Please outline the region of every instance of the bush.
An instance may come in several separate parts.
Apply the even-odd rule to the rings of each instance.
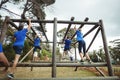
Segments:
[[[12,43],[8,45],[3,45],[3,51],[9,62],[10,60],[10,62],[13,61],[15,54],[14,50],[13,49]]]
[[[43,58],[47,55],[50,59],[52,56],[52,54],[48,51],[44,49],[42,49],[41,55],[40,59],[45,59]]]

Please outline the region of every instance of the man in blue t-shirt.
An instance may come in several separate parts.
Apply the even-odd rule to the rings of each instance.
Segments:
[[[33,51],[34,55],[33,53],[34,58],[33,56],[34,59],[32,60],[36,61],[37,59],[37,55],[40,57],[41,52],[41,46],[40,45],[41,41],[42,35],[40,35],[41,37],[38,37],[37,33],[35,36],[34,43],[34,50]],[[40,54],[37,54],[37,50],[38,48],[40,51],[39,52]]]
[[[63,58],[66,57],[64,56],[68,54],[68,50],[69,52],[71,47],[70,48],[71,44],[71,42],[72,42],[70,38],[68,36],[64,41],[64,45],[65,43],[64,47]]]
[[[78,48],[81,59],[81,62],[85,62],[84,61],[83,57],[87,57],[86,58],[90,63],[91,61],[89,56],[86,52],[86,44],[83,38],[83,34],[81,32],[81,28],[77,29],[75,28],[77,27],[73,28],[77,31],[74,33],[77,35],[77,39],[76,37],[78,44]],[[84,56],[82,53],[82,48],[83,50]]]
[[[29,29],[30,31],[31,25],[31,20],[30,19],[28,20],[29,22],[28,26],[25,30],[24,28],[23,30],[24,26],[22,23],[20,23],[18,31],[17,30],[14,34],[14,37],[15,41],[13,45],[13,48],[16,54],[15,57],[13,65],[10,72],[7,76],[10,78],[14,78],[14,75],[13,75],[15,71],[15,69],[19,60],[19,59],[24,47],[24,45],[26,34],[28,31]]]
[[[5,65],[5,67],[2,71],[3,73],[7,71],[10,64],[9,63],[6,57],[3,52],[2,44],[0,42],[0,63],[1,65]]]

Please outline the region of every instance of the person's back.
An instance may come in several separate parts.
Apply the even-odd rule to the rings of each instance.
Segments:
[[[71,40],[70,39],[66,39],[65,42],[65,48],[70,48],[71,42]]]
[[[38,37],[34,39],[34,46],[40,46],[40,38]]]
[[[25,29],[15,32],[14,36],[16,39],[13,45],[14,46],[24,46],[24,42],[26,34],[26,32],[29,30],[26,29]]]
[[[77,40],[78,41],[83,40],[83,35],[80,30],[76,30]]]

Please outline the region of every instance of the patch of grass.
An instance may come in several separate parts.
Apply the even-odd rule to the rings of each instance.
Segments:
[[[96,74],[87,70],[83,69],[85,70],[78,68],[78,70],[76,71],[74,71],[75,67],[59,67],[61,68],[57,68],[57,77],[85,77],[96,76]]]
[[[22,68],[24,67],[20,68],[22,67],[17,67],[15,74],[15,77],[18,78],[51,78],[52,73],[51,75],[52,68],[50,67],[34,67],[32,72],[30,67],[26,67]],[[57,67],[56,70],[56,77],[65,77],[63,78],[67,77],[65,78],[70,77],[86,77],[97,76],[95,73],[84,69],[78,68],[78,70],[76,71],[74,71],[75,67]],[[4,76],[3,74],[0,74],[0,78]]]

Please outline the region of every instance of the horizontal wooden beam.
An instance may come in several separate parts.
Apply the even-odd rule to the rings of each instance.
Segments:
[[[100,67],[107,66],[107,63],[91,63],[91,64],[87,62],[83,63],[75,63],[71,62],[73,63],[56,63],[56,67]],[[18,62],[17,67],[52,67],[52,63],[19,63]],[[12,66],[12,63],[9,65]],[[4,67],[2,66],[0,65],[0,67]]]
[[[82,24],[86,25],[84,24],[89,25],[99,25],[99,22],[93,22],[79,21],[69,21],[65,20],[67,21],[63,20],[65,21],[61,20],[57,20],[57,23],[67,24],[71,23],[72,24]],[[32,23],[54,23],[54,20],[31,20]],[[28,22],[28,20],[24,19],[9,19],[12,20],[14,22]]]
[[[77,61],[56,61],[56,63],[77,63],[79,61],[75,60]],[[32,61],[32,63],[53,63],[50,61]]]
[[[120,80],[120,78],[116,76],[110,76],[112,77],[108,76],[106,77],[80,77],[72,78],[74,77],[64,78],[17,78],[11,80]],[[2,79],[4,78],[0,78],[0,80],[9,80],[6,78]]]

